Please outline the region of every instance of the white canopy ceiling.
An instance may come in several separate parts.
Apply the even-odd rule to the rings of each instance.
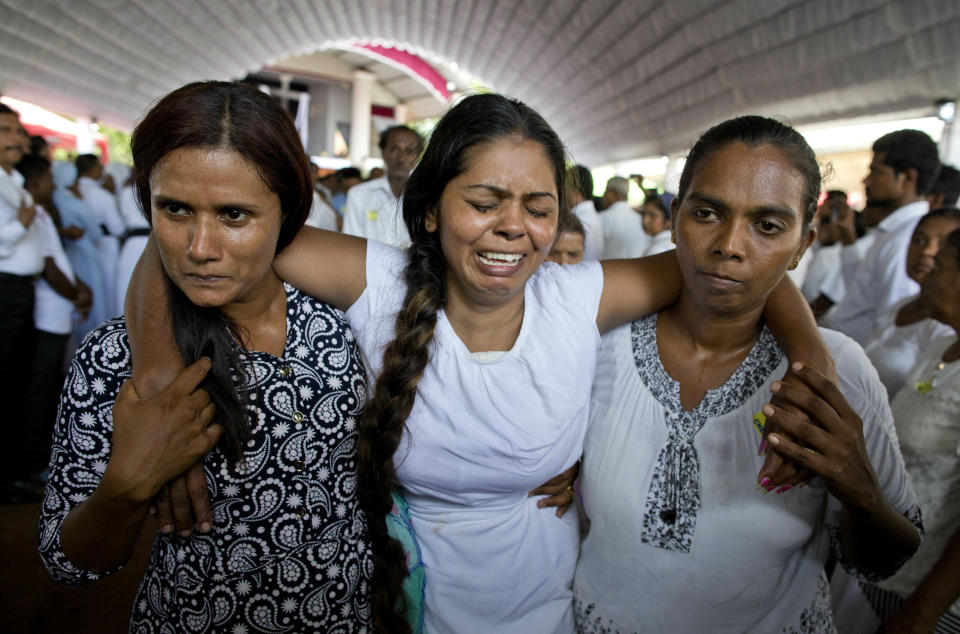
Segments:
[[[435,62],[454,64],[494,89],[517,97],[535,106],[560,133],[578,160],[596,163],[681,150],[708,125],[734,114],[752,112],[783,116],[796,124],[914,108],[960,93],[960,1],[944,0],[415,0],[392,2],[385,0],[0,0],[0,88],[4,93],[75,115],[93,115],[110,124],[129,125],[159,96],[188,81],[204,78],[238,78],[280,60],[341,42],[361,40],[408,48]]]

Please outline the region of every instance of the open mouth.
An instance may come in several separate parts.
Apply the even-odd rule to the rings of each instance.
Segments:
[[[516,266],[525,258],[525,254],[513,253],[507,253],[486,251],[484,252],[478,252],[479,259],[485,264],[489,266]]]

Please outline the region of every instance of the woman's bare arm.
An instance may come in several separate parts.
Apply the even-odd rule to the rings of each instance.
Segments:
[[[365,269],[367,242],[364,238],[304,226],[292,242],[277,255],[274,261],[274,269],[279,277],[307,294],[342,310],[347,310],[360,296],[366,287]]]
[[[933,632],[941,615],[947,611],[960,597],[960,528],[951,537],[937,562],[911,595],[907,597],[901,607],[884,622],[880,630],[885,634],[904,632]]]
[[[169,309],[169,302],[160,254],[152,234],[132,274],[125,299],[124,316],[131,348],[133,382],[137,393],[145,397],[151,397],[161,392],[185,365],[174,339]]]
[[[596,323],[601,334],[652,313],[660,311],[678,300],[682,284],[682,279],[675,249],[664,253],[642,258],[607,260],[601,262],[604,281]]]
[[[817,370],[834,383],[838,380],[833,359],[822,337],[811,310],[804,297],[788,276],[784,276],[768,297],[764,313],[765,322],[791,362],[799,361]]]

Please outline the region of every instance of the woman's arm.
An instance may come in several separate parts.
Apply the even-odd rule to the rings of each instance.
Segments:
[[[601,334],[652,313],[660,311],[678,300],[682,284],[682,278],[675,250],[642,258],[607,260],[601,261],[603,272],[603,287],[596,322]]]
[[[63,552],[74,565],[91,572],[101,572],[113,569],[126,562],[132,552],[152,499],[166,482],[182,473],[211,449],[220,437],[221,426],[212,424],[214,407],[208,394],[197,387],[210,368],[210,359],[202,358],[181,372],[165,391],[152,398],[141,399],[130,381],[122,386],[113,408],[113,429],[109,459],[102,478],[90,497],[69,512],[62,525],[60,538]]]
[[[304,226],[291,243],[278,254],[274,261],[274,270],[280,278],[309,295],[345,311],[360,297],[366,287],[366,240],[355,236]]]
[[[800,364],[793,364],[793,371],[805,387],[785,382],[774,383],[771,388],[783,401],[804,412],[813,422],[771,404],[764,405],[763,411],[769,420],[775,420],[795,441],[778,432],[769,435],[768,439],[773,449],[820,476],[828,492],[842,503],[839,531],[839,545],[845,561],[860,570],[887,575],[916,551],[921,539],[917,527],[889,503],[881,487],[866,448],[862,422],[835,384],[814,369]]]
[[[918,634],[933,632],[941,615],[948,610],[953,603],[960,599],[960,529],[958,529],[949,540],[942,554],[933,567],[911,595],[907,597],[901,607],[884,622],[880,630],[883,634],[904,633]]]

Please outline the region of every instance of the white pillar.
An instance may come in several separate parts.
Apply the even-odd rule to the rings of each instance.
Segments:
[[[76,118],[76,148],[78,154],[86,154],[94,152],[94,148],[93,133],[91,129],[91,125],[92,121],[90,117],[80,116]]]
[[[405,124],[408,120],[409,108],[406,103],[399,103],[394,106],[394,117],[397,124]]]
[[[372,73],[359,69],[353,71],[351,122],[349,146],[349,157],[352,165],[362,165],[369,154],[370,148],[371,112],[371,100],[372,84],[376,76]]]

